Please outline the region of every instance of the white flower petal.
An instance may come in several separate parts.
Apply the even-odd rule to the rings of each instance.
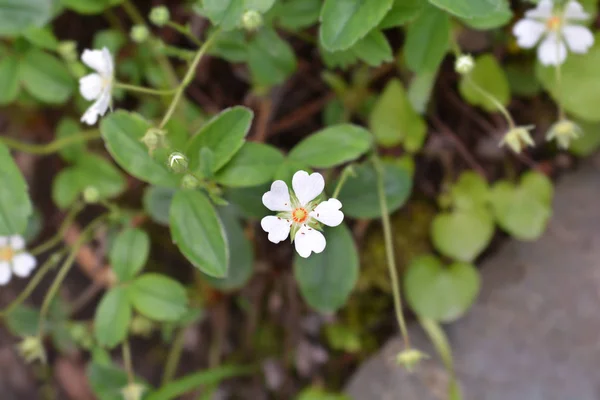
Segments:
[[[271,186],[270,191],[265,193],[262,198],[262,202],[269,210],[274,211],[291,211],[292,209],[288,188],[285,182],[280,180],[276,180]]]
[[[89,107],[81,118],[81,122],[85,122],[89,125],[94,125],[97,121],[99,116],[102,116],[106,113],[110,106],[111,99],[111,95],[110,90],[104,90],[101,94],[99,98]]]
[[[25,246],[25,241],[23,237],[19,235],[14,235],[9,238],[10,243],[10,247],[14,250],[22,250]]]
[[[545,24],[529,19],[522,19],[514,25],[513,29],[513,33],[516,37],[518,46],[522,48],[530,48],[534,47],[541,37],[545,30]]]
[[[264,231],[268,233],[268,239],[272,242],[277,244],[278,243],[285,240],[289,236],[291,224],[291,221],[286,220],[275,216],[265,216],[261,221],[261,226]]]
[[[97,73],[93,73],[82,77],[79,81],[79,87],[81,95],[87,100],[90,101],[97,99],[101,94],[103,87],[103,80],[101,76]]]
[[[9,241],[9,237],[0,236],[0,247],[3,247],[7,245]]]
[[[528,11],[524,14],[527,18],[548,19],[553,16],[553,11],[554,5],[552,0],[541,0],[538,4],[536,8]]]
[[[103,46],[102,53],[106,68],[108,73],[106,74],[111,78],[113,77],[114,71],[114,61],[112,56],[108,48],[104,47]]]
[[[297,171],[292,178],[292,186],[295,194],[299,201],[301,206],[304,206],[321,194],[324,188],[325,184],[323,176],[318,173],[313,173],[309,175],[306,171]]]
[[[561,64],[565,61],[567,52],[565,44],[558,37],[555,33],[551,33],[543,40],[538,48],[538,58],[541,63],[546,66],[553,65],[557,65]]]
[[[572,52],[582,54],[587,53],[590,47],[592,47],[594,42],[594,37],[591,31],[587,27],[576,25],[566,25],[562,30],[562,32],[569,48]]]
[[[11,271],[9,263],[5,262],[0,262],[0,285],[6,285],[10,280],[12,274]]]
[[[300,256],[304,258],[308,258],[311,254],[311,252],[320,253],[324,250],[326,246],[326,242],[325,238],[322,233],[316,230],[305,225],[303,225],[297,233],[294,239],[295,246],[296,250]]]
[[[21,277],[26,277],[30,275],[30,274],[35,268],[37,264],[36,258],[28,253],[19,253],[13,258],[12,263],[12,269],[15,275]]]
[[[590,18],[589,14],[585,12],[581,4],[576,1],[572,0],[567,3],[565,7],[564,16],[567,20],[576,20],[581,21],[586,20]]]
[[[339,211],[342,207],[342,203],[338,200],[334,198],[328,200],[320,203],[311,213],[311,217],[316,219],[326,225],[333,227],[340,225],[343,220],[344,216],[343,212]]]
[[[88,66],[93,69],[101,75],[107,77],[112,76],[113,69],[113,65],[112,58],[109,51],[105,47],[101,50],[93,50],[85,49],[80,59]]]

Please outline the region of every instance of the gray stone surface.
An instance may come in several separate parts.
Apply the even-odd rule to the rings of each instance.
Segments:
[[[445,327],[454,353],[457,373],[465,400],[600,400],[600,159],[596,158],[574,173],[562,178],[557,188],[553,218],[545,235],[535,243],[509,242],[498,253],[482,265],[482,292],[476,304],[464,318]],[[354,400],[435,400],[447,398],[446,389],[448,378],[439,360],[434,357],[423,364],[418,371],[410,375],[394,364],[394,357],[401,348],[400,339],[392,339],[380,352],[361,367],[349,383],[347,390]],[[417,347],[431,354],[436,354],[419,326],[411,326],[412,338]]]

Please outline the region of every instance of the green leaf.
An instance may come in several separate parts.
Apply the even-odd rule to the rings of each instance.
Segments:
[[[503,181],[496,183],[492,188],[490,199],[495,217],[501,228],[519,240],[537,240],[543,233],[552,212],[551,206],[553,189],[552,183],[545,175],[535,172],[529,172],[523,175],[519,186]]]
[[[86,375],[92,390],[99,400],[124,400],[121,391],[128,383],[128,377],[125,371],[111,364],[103,365],[97,362],[94,362],[89,364],[86,370]]]
[[[138,114],[119,110],[102,119],[100,126],[100,131],[110,154],[121,167],[134,177],[155,185],[169,187],[177,187],[180,178],[174,174],[168,169],[167,165],[156,160],[150,155],[147,148],[140,140],[152,126]]]
[[[64,139],[68,137],[77,136],[82,131],[79,123],[74,119],[68,117],[61,119],[56,129],[56,139]],[[80,141],[61,148],[59,152],[60,156],[65,160],[72,162],[75,162],[83,157],[86,152],[86,145],[84,141]]]
[[[484,17],[492,14],[502,6],[502,0],[428,0],[434,5],[446,11],[459,17],[466,18]]]
[[[448,49],[450,37],[450,20],[448,14],[431,6],[426,6],[416,19],[411,23],[407,30],[404,48],[405,61],[408,68],[415,73],[420,73],[424,71],[435,71],[443,59]]]
[[[238,106],[226,109],[214,117],[202,127],[198,133],[190,139],[187,148],[186,153],[189,159],[191,170],[196,171],[200,168],[200,161],[199,157],[201,149],[204,147],[211,150],[214,156],[213,172],[217,171],[227,164],[240,149],[244,143],[244,139],[250,129],[253,117],[253,112],[245,107]]]
[[[489,197],[489,186],[482,176],[472,171],[467,171],[462,173],[459,179],[452,187],[450,193],[454,207],[458,209],[467,210],[486,205]]]
[[[469,76],[462,76],[459,85],[459,89],[460,93],[465,100],[473,105],[479,106],[489,112],[497,111],[499,107],[486,96],[482,94],[473,87],[471,80],[496,99],[503,105],[507,105],[511,98],[508,81],[504,72],[494,56],[490,54],[485,54],[476,58],[474,68]]]
[[[516,96],[524,96],[531,97],[537,95],[541,92],[542,88],[540,81],[536,77],[533,65],[520,62],[519,63],[503,64],[503,66],[509,85],[511,93]]]
[[[34,26],[26,30],[23,35],[29,42],[40,48],[53,51],[57,50],[60,43],[49,27],[44,27],[42,28]]]
[[[65,208],[72,204],[77,198],[81,194],[88,188],[94,188],[98,194],[98,200],[113,198],[121,194],[126,189],[126,181],[118,169],[111,163],[102,157],[88,153],[85,156],[80,158],[74,166],[65,169],[61,171],[53,183],[52,189],[52,197],[55,203],[61,208]]]
[[[16,56],[8,54],[4,56],[0,60],[0,105],[5,105],[13,102],[17,97],[19,93],[19,60]]]
[[[249,41],[247,49],[248,53],[248,63],[254,84],[263,87],[268,87],[280,84],[284,82],[293,74],[297,67],[297,61],[293,48],[272,29],[268,28],[263,28]]]
[[[284,156],[278,149],[270,145],[253,142],[247,142],[228,164],[216,174],[215,180],[222,185],[230,187],[247,187],[261,185],[271,180],[279,167],[284,161]]]
[[[379,25],[379,29],[386,29],[401,26],[417,17],[425,4],[425,0],[394,0],[392,7],[386,15]]]
[[[538,62],[536,69],[536,73],[544,88],[549,91],[554,100],[561,103],[567,112],[578,118],[591,122],[600,122],[600,114],[597,106],[600,102],[600,69],[596,67],[600,62],[600,33],[596,33],[594,44],[586,54],[570,54],[565,63],[561,65],[561,85],[562,89],[559,97],[556,84],[554,67],[544,67]]]
[[[228,274],[226,278],[219,279],[204,274],[204,279],[208,281],[211,286],[222,291],[230,291],[242,288],[248,281],[252,275],[254,263],[254,253],[252,244],[244,232],[243,226],[240,222],[230,210],[226,209],[220,211],[219,215],[224,227],[227,241],[229,255]]]
[[[128,40],[124,34],[120,31],[115,29],[108,29],[99,31],[94,35],[93,45],[95,49],[100,49],[105,47],[109,50],[111,54],[116,55],[122,47],[126,44]]]
[[[38,335],[39,329],[40,312],[35,308],[22,304],[15,307],[10,313],[5,316],[6,327],[13,335],[21,337]]]
[[[169,226],[169,212],[172,200],[176,190],[172,188],[166,188],[155,186],[148,186],[144,192],[143,201],[144,209],[154,222],[165,226]]]
[[[310,387],[303,390],[299,395],[296,400],[352,400],[351,398],[343,394],[337,394],[325,391],[321,388],[315,387]]]
[[[375,67],[387,62],[391,62],[394,58],[392,49],[385,36],[380,30],[372,30],[367,36],[355,43],[353,47],[351,48],[355,55],[369,65]]]
[[[414,259],[410,264],[404,278],[404,288],[408,304],[419,316],[433,319],[440,322],[450,322],[454,321],[463,315],[473,303],[476,298],[480,288],[480,276],[473,265],[465,263],[454,263],[445,267],[436,257],[428,255]]]
[[[238,213],[249,219],[259,219],[265,216],[266,212],[264,205],[262,203],[262,198],[263,194],[270,190],[270,184],[261,185],[253,187],[229,189],[225,191],[226,198],[235,208]]]
[[[52,2],[45,0],[0,0],[0,37],[7,36],[14,36],[26,30],[32,26],[42,26],[50,19],[51,15]]]
[[[363,128],[356,125],[348,124],[341,124],[328,127],[309,136],[294,147],[289,154],[289,159],[308,165],[315,168],[330,168],[356,159],[365,153],[370,149],[372,141],[370,133]]]
[[[142,230],[133,228],[129,228],[121,232],[115,239],[109,254],[109,259],[113,270],[120,282],[126,282],[134,278],[141,270],[146,263],[148,258],[150,247],[150,239],[146,232]]]
[[[60,0],[63,6],[73,10],[80,14],[97,14],[109,8],[119,4],[123,2],[123,0]]]
[[[54,56],[42,51],[36,49],[32,49],[25,54],[20,65],[20,79],[22,84],[29,93],[38,100],[52,104],[61,104],[68,100],[72,93],[75,87],[73,79],[65,65],[58,59]]]
[[[296,254],[294,265],[294,272],[303,296],[311,307],[323,313],[333,313],[346,304],[348,298],[358,279],[359,265],[359,259],[357,250],[350,231],[344,224],[334,228],[326,228],[324,232],[327,242],[325,250],[319,254],[313,254],[307,258],[303,258]]]
[[[245,10],[244,0],[203,0],[202,5],[202,13],[206,16],[216,25],[220,26],[224,31],[233,29],[241,22],[241,18]]]
[[[410,151],[415,151],[421,148],[426,135],[427,127],[421,116],[415,112],[407,97],[402,83],[398,79],[394,79],[389,82],[373,107],[369,119],[369,126],[371,131],[375,137],[378,144],[385,147],[393,147],[399,145],[408,137],[414,137]]]
[[[498,0],[499,7],[484,16],[480,16],[469,19],[463,19],[462,22],[473,29],[484,30],[496,29],[506,25],[510,22],[513,16],[508,0]]]
[[[415,75],[410,83],[408,90],[408,99],[413,108],[417,113],[422,115],[426,113],[428,104],[431,98],[435,84],[438,75],[439,69],[432,71],[423,71],[416,74]],[[408,142],[404,145],[407,146]]]
[[[0,182],[2,182],[2,190],[0,190],[0,236],[6,236],[23,233],[27,226],[28,220],[32,213],[33,209],[29,198],[27,185],[19,169],[14,162],[7,147],[0,142]]]
[[[224,230],[214,208],[205,195],[199,192],[182,190],[177,192],[174,196],[170,211],[170,226],[173,239],[180,250],[193,265],[208,275],[218,278],[223,278],[227,276],[227,269],[229,258]]]
[[[582,136],[574,140],[569,147],[569,151],[574,154],[581,157],[586,157],[592,154],[600,148],[600,124],[596,123],[590,123],[581,121],[577,121],[578,124],[582,130],[583,134]]]
[[[442,254],[458,261],[471,262],[485,250],[489,244],[493,236],[495,226],[493,218],[487,210],[483,208],[475,208],[468,210],[457,210],[450,213],[440,213],[434,218],[431,229],[432,240],[435,247]]]
[[[376,1],[362,0],[325,0],[321,13],[320,42],[326,50],[333,51],[344,50],[349,48],[365,36],[380,23],[392,6],[393,0],[380,0]]]
[[[245,0],[245,9],[248,10],[253,10],[257,11],[261,13],[265,13],[270,10],[273,6],[275,2],[275,0]]]
[[[180,283],[172,279],[162,275],[153,273],[143,275],[134,280],[127,289],[130,300],[136,311],[148,318],[158,321],[176,321],[186,313],[188,300],[185,289]]]
[[[283,27],[290,30],[297,30],[309,27],[317,23],[319,18],[322,3],[321,0],[288,0],[288,1],[276,3],[276,16],[279,20],[279,24]]]
[[[371,163],[366,163],[355,167],[356,177],[350,177],[346,182],[339,194],[338,198],[343,205],[342,211],[348,216],[355,218],[376,218],[381,216],[377,186],[377,176]],[[400,208],[407,201],[412,189],[412,182],[411,175],[403,168],[394,164],[384,161],[384,181],[385,193],[389,212],[392,213]]]
[[[114,287],[105,294],[97,307],[94,322],[94,333],[97,340],[100,345],[105,347],[112,348],[119,344],[126,338],[130,321],[132,316],[132,312],[131,305],[128,298],[126,288],[120,287]]]

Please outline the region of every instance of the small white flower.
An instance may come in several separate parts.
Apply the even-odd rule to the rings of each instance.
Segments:
[[[513,32],[517,39],[518,45],[523,48],[532,48],[543,38],[538,48],[538,58],[543,65],[559,65],[565,61],[567,54],[567,47],[574,53],[585,54],[594,43],[594,37],[592,33],[587,27],[576,24],[590,17],[576,0],[569,0],[564,7],[555,7],[553,0],[541,0],[535,9],[527,11],[524,18],[513,26]]]
[[[268,239],[275,244],[285,240],[291,234],[296,250],[300,256],[306,258],[310,256],[311,252],[320,253],[326,248],[325,236],[319,231],[320,223],[333,227],[340,225],[343,220],[344,216],[340,210],[342,206],[341,202],[334,198],[324,201],[315,201],[323,191],[325,183],[322,175],[318,173],[309,174],[304,171],[297,171],[292,178],[293,193],[289,191],[286,183],[280,180],[274,182],[270,190],[264,194],[262,199],[263,203],[269,210],[279,212],[277,216],[266,216],[261,221],[261,226],[268,235]]]
[[[28,277],[35,268],[37,264],[36,258],[24,251],[25,245],[24,239],[21,236],[15,235],[8,237],[0,237],[0,285],[6,285],[10,280],[13,274],[19,277]]]
[[[83,53],[81,58],[84,63],[97,72],[86,75],[79,80],[81,95],[88,101],[95,101],[86,111],[80,120],[90,125],[94,125],[97,121],[99,116],[103,116],[111,106],[114,70],[114,64],[112,56],[106,46],[102,50],[92,50],[86,49]]]

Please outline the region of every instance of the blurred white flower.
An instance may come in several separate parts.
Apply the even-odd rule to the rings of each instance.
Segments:
[[[25,241],[21,236],[15,235],[8,237],[0,237],[0,285],[6,285],[10,280],[13,274],[19,277],[28,277],[35,268],[37,264],[36,258],[24,251],[25,245]]]
[[[582,54],[587,52],[594,42],[594,37],[592,33],[587,27],[576,24],[584,21],[590,17],[576,0],[569,0],[564,7],[556,6],[552,0],[541,0],[535,9],[527,11],[524,18],[514,25],[513,32],[517,39],[518,45],[523,48],[533,48],[543,38],[537,50],[538,59],[544,65],[559,65],[565,61],[567,54],[567,48],[574,53]]]
[[[340,225],[343,220],[344,216],[340,210],[342,206],[341,202],[334,198],[324,201],[314,201],[323,191],[325,183],[322,175],[318,173],[309,174],[304,171],[297,171],[292,178],[293,193],[289,191],[286,183],[280,180],[273,182],[270,191],[265,193],[262,198],[263,203],[269,210],[279,212],[277,216],[266,216],[261,221],[261,225],[264,231],[268,233],[268,239],[275,244],[285,240],[291,234],[296,250],[300,256],[306,258],[310,256],[311,252],[320,253],[326,248],[325,236],[319,231],[320,223],[333,227]]]
[[[114,70],[114,64],[112,56],[106,46],[102,50],[92,50],[86,49],[83,53],[81,58],[84,63],[97,72],[86,75],[79,80],[81,94],[87,101],[95,101],[86,111],[80,120],[90,125],[94,125],[97,121],[99,116],[103,116],[111,106]]]
[[[508,131],[500,142],[500,146],[507,146],[511,148],[515,153],[520,153],[526,147],[533,147],[535,143],[529,132],[534,126],[527,126],[525,127],[517,127],[512,129]]]

